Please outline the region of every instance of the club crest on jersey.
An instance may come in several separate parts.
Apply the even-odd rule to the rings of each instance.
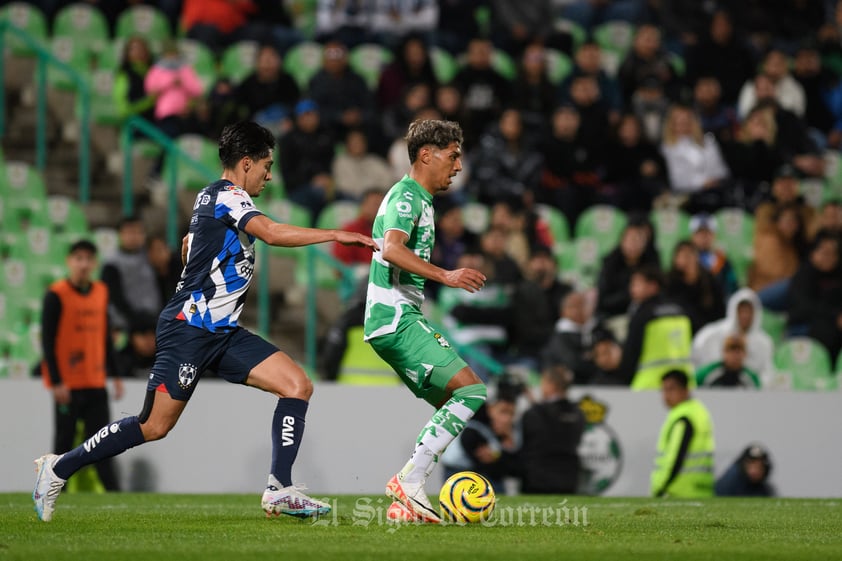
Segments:
[[[183,363],[179,366],[178,379],[178,384],[183,389],[188,389],[194,381],[197,373],[197,369],[194,365],[187,363]]]
[[[439,333],[434,333],[434,337],[440,346],[444,348],[450,348],[450,345],[446,338],[441,334]]]

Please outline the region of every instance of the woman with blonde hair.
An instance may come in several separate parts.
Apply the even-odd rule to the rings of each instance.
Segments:
[[[729,203],[730,186],[727,182],[730,172],[723,158],[718,144],[713,135],[703,133],[699,118],[691,108],[684,105],[676,104],[668,110],[662,136],[661,151],[665,160],[670,184],[674,195],[678,195],[687,211],[693,213],[714,211]]]

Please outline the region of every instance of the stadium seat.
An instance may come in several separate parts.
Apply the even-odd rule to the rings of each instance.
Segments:
[[[339,229],[349,222],[357,218],[359,211],[359,205],[356,201],[342,200],[338,200],[332,202],[325,206],[319,214],[315,227],[327,229]]]
[[[458,71],[459,67],[456,59],[446,50],[436,46],[432,46],[429,51],[430,61],[436,78],[440,84],[448,84],[454,77]]]
[[[115,126],[120,124],[122,120],[115,102],[114,93],[115,72],[110,69],[98,68],[89,74],[89,86],[91,95],[90,108],[90,117],[95,124],[110,126]],[[81,116],[81,104],[77,101],[77,115]]]
[[[669,269],[672,257],[673,249],[679,241],[686,239],[690,237],[689,216],[681,210],[669,208],[652,210],[649,217],[655,229],[655,244],[660,256],[661,264],[665,269]]]
[[[238,84],[250,74],[254,71],[259,44],[254,41],[239,41],[224,50],[221,57],[220,74],[230,79],[233,83]]]
[[[562,278],[581,287],[590,287],[595,286],[601,266],[600,243],[594,238],[582,236],[577,236],[571,243],[565,244],[560,261],[560,271]]]
[[[599,44],[603,51],[608,51],[618,54],[620,58],[624,57],[631,46],[634,38],[635,30],[635,26],[627,21],[619,20],[611,20],[598,25],[593,29],[593,35],[595,40]]]
[[[10,341],[8,350],[9,354],[7,367],[8,377],[12,379],[30,379],[33,368],[41,359],[40,325],[39,321],[33,321],[28,324],[19,327]]]
[[[96,59],[96,69],[108,70],[114,72],[118,71],[122,61],[123,51],[126,40],[118,37],[108,42],[103,50],[98,53]]]
[[[83,48],[90,54],[100,53],[109,45],[109,32],[107,20],[99,9],[89,4],[80,2],[68,5],[57,12],[54,19],[52,37],[71,37],[78,48]]]
[[[7,161],[5,165],[5,178],[0,179],[0,195],[5,201],[5,206],[10,209],[30,209],[34,212],[41,210],[46,199],[46,190],[44,180],[40,172],[28,163],[21,161]]]
[[[514,80],[517,75],[517,66],[514,60],[505,51],[495,48],[492,53],[492,57],[491,64],[493,69],[505,78],[509,80]]]
[[[117,252],[119,241],[117,230],[113,228],[99,227],[92,232],[92,242],[96,245],[98,252],[98,257],[100,262],[104,262],[111,257]]]
[[[565,215],[558,209],[550,205],[542,204],[535,204],[535,210],[539,216],[548,226],[553,237],[553,252],[559,259],[559,265],[561,262],[561,255],[563,254],[570,239],[570,233],[569,224]]]
[[[573,68],[573,63],[569,56],[558,50],[549,48],[545,49],[547,76],[552,83],[557,85],[569,75]]]
[[[787,318],[786,314],[772,311],[764,309],[761,323],[761,327],[772,339],[775,345],[783,342],[785,338]]]
[[[194,70],[198,76],[204,88],[205,93],[208,93],[217,80],[217,65],[215,57],[212,51],[204,44],[198,41],[184,38],[179,40],[179,49],[188,63]]]
[[[274,220],[281,223],[290,224],[297,226],[308,227],[312,226],[312,218],[308,209],[304,207],[286,199],[277,199],[271,201],[266,210],[266,214]],[[273,247],[271,249],[272,254],[285,255],[296,255],[300,250],[296,248]]]
[[[358,45],[351,49],[349,55],[349,67],[363,78],[370,89],[374,89],[377,87],[382,69],[394,59],[393,53],[387,48],[377,44],[371,44],[367,43]]]
[[[572,42],[573,52],[575,52],[584,42],[587,37],[587,32],[584,27],[583,27],[575,21],[562,18],[558,18],[554,23],[555,30],[559,32],[569,34],[572,38]]]
[[[591,238],[597,241],[600,257],[606,254],[616,246],[627,221],[625,214],[620,210],[614,207],[606,205],[595,205],[585,210],[576,222],[575,231],[575,236]]]
[[[740,285],[746,285],[748,267],[753,257],[753,244],[755,225],[753,216],[738,208],[725,208],[716,212],[714,216],[717,224],[717,244],[725,251],[735,270]]]
[[[284,70],[291,75],[301,90],[306,91],[313,76],[322,66],[323,62],[323,45],[312,41],[304,41],[290,48],[285,55],[284,60]]]
[[[0,9],[0,19],[10,21],[13,26],[24,31],[33,38],[46,43],[48,38],[46,18],[39,8],[27,2],[13,2]],[[14,56],[33,56],[33,51],[22,41],[10,34],[6,36],[6,47]]]
[[[49,284],[65,275],[65,269],[66,245],[60,239],[55,239],[49,226],[35,226],[18,235],[9,248],[9,260],[19,260],[27,265],[27,291],[43,292]]]
[[[836,390],[838,386],[837,381],[832,372],[831,359],[826,349],[818,342],[808,337],[795,337],[785,341],[782,345],[778,346],[774,356],[774,361],[776,373],[793,390],[811,390],[815,391]]]
[[[154,6],[144,4],[131,6],[122,12],[117,20],[115,28],[115,37],[126,39],[136,35],[142,36],[149,42],[159,46],[162,42],[172,37],[170,24],[163,12]]]
[[[466,230],[474,234],[479,235],[485,232],[488,227],[490,219],[490,209],[484,204],[477,202],[467,202],[462,207],[462,213],[463,223]]]
[[[3,292],[6,297],[6,304],[12,303],[14,307],[9,307],[7,313],[13,313],[16,323],[27,324],[35,319],[40,310],[43,297],[42,287],[32,278],[32,274],[25,261],[18,258],[7,258],[1,262],[3,277]]]
[[[64,63],[77,72],[80,78],[85,79],[93,66],[95,61],[94,55],[81,43],[75,37],[61,36],[52,38],[50,45],[50,49],[55,58]],[[59,90],[76,91],[77,84],[67,72],[54,65],[49,65],[47,72],[47,80],[49,85]]]
[[[49,220],[53,233],[61,235],[64,234],[75,235],[80,237],[88,234],[88,221],[83,209],[75,200],[63,195],[53,195],[48,197],[46,206]]]
[[[348,329],[346,336],[347,347],[342,359],[337,380],[340,384],[375,386],[395,386],[401,383],[400,379],[389,365],[378,356],[371,346],[363,340],[363,326],[356,326]]]
[[[218,166],[218,148],[215,142],[206,137],[195,134],[180,135],[176,140],[176,145],[185,155],[194,160],[199,167],[174,152],[168,153],[165,158],[165,166],[164,177],[168,177],[169,166],[177,165],[177,183],[179,187],[193,191],[197,191],[203,188],[218,175],[214,171]]]

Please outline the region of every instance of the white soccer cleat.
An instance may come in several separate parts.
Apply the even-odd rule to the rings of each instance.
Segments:
[[[269,483],[263,494],[261,504],[267,516],[277,516],[284,514],[301,518],[315,517],[329,513],[331,509],[329,504],[312,498],[303,493],[300,488],[293,485],[286,487],[281,487],[280,483],[271,475]]]
[[[387,510],[386,515],[387,520],[391,522],[401,523],[416,522],[421,522],[420,518],[409,510],[409,509],[402,504],[396,501],[393,501]]]
[[[392,498],[403,506],[420,521],[428,523],[440,523],[441,519],[432,506],[424,490],[424,482],[408,483],[401,480],[399,475],[395,475],[387,484],[386,489],[386,495]]]
[[[56,462],[61,456],[54,454],[47,454],[33,461],[35,462],[37,476],[35,486],[32,497],[34,502],[34,508],[39,519],[45,522],[50,522],[55,508],[55,503],[66,481],[56,476],[52,469]]]

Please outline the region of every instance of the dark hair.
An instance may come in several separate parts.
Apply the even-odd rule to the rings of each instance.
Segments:
[[[225,127],[220,136],[218,154],[224,169],[233,169],[242,158],[248,157],[256,161],[267,157],[274,148],[276,143],[275,138],[269,130],[254,122],[248,121],[241,121]]]
[[[418,153],[422,147],[430,144],[442,150],[454,142],[461,144],[464,138],[459,124],[453,121],[437,120],[415,120],[409,126],[406,137],[408,153],[411,164],[417,160]]]
[[[85,239],[82,239],[75,242],[70,246],[68,250],[67,255],[71,255],[79,251],[83,251],[88,252],[95,256],[97,255],[97,248],[95,244],[89,240]]]
[[[123,228],[124,226],[132,224],[138,224],[144,225],[142,218],[136,214],[132,214],[127,216],[123,216],[118,223],[117,229],[119,230]]]
[[[664,275],[658,266],[653,264],[646,264],[636,268],[631,275],[640,275],[647,281],[658,285],[659,289],[662,289],[665,285]]]
[[[574,378],[573,372],[565,366],[558,364],[550,366],[543,370],[542,374],[558,391],[564,391],[568,389],[573,382]]]
[[[671,380],[675,381],[681,388],[686,389],[689,387],[689,378],[686,372],[674,369],[670,370],[663,375],[661,379],[662,381]]]

